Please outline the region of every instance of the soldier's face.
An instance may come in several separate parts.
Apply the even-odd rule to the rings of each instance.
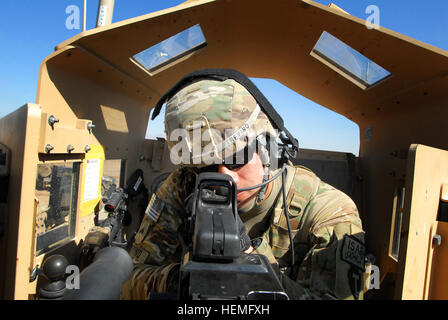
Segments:
[[[257,152],[255,152],[251,160],[246,164],[238,169],[232,170],[223,165],[219,165],[218,173],[227,174],[231,176],[237,184],[237,188],[244,188],[254,186],[262,183],[264,174],[263,165],[261,160]],[[241,207],[256,196],[260,188],[251,190],[238,192],[237,195],[237,201],[238,207]]]

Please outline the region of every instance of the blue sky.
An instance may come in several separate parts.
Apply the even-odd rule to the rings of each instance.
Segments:
[[[81,30],[70,30],[66,28],[67,6],[76,5],[82,8],[82,0],[1,0],[0,5],[0,40],[2,44],[0,52],[0,116],[1,118],[27,102],[35,102],[39,65],[45,57],[52,53],[56,45],[77,34]],[[284,118],[286,126],[299,140],[301,147],[316,149],[350,152],[358,155],[359,143],[359,130],[357,125],[343,117],[304,98],[275,81],[264,79],[253,79],[257,85]],[[327,5],[332,2],[355,16],[365,19],[370,15],[366,13],[366,9],[370,4],[380,7],[380,24],[384,27],[430,44],[448,51],[448,0],[318,0],[317,2]],[[184,1],[178,0],[116,0],[113,22],[119,21],[177,5]],[[95,28],[98,0],[88,0],[87,29]],[[162,127],[160,123],[151,125],[150,135],[158,135]]]

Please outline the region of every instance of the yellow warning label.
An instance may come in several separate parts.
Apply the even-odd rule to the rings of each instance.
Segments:
[[[97,145],[92,145],[90,150],[86,155],[82,165],[82,177],[81,200],[81,217],[86,216],[98,210],[99,201],[101,200],[101,187],[103,172],[103,168],[105,157],[103,146]]]

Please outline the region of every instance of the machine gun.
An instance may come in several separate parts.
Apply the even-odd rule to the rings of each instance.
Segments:
[[[123,220],[127,209],[126,202],[128,195],[122,188],[116,188],[115,184],[112,184],[103,197],[104,208],[108,215],[106,219],[99,224],[103,228],[109,229],[110,233],[108,239],[108,246],[116,246],[125,247],[126,243],[123,238],[122,229]]]
[[[241,253],[248,247],[247,243],[244,226],[238,215],[236,200],[236,184],[230,176],[217,173],[205,172],[198,176],[194,193],[192,199],[192,213],[187,226],[192,242],[184,256],[180,269],[179,294],[179,299],[208,300],[220,299],[239,300],[275,299],[287,301],[288,297],[272,267],[266,257],[262,255]]]
[[[102,248],[109,246],[115,246],[125,248],[128,246],[129,237],[128,233],[125,241],[124,231],[124,227],[128,227],[132,220],[128,212],[127,203],[129,199],[135,199],[134,197],[141,193],[145,193],[146,189],[144,183],[143,170],[137,169],[131,176],[125,188],[119,188],[113,183],[104,191],[102,199],[104,206],[104,212],[107,213],[107,218],[98,222],[99,217],[97,216],[95,227],[91,228],[84,241],[80,259],[80,266],[82,269],[86,266],[91,263],[95,254]]]
[[[80,258],[80,268],[83,269],[89,265],[98,251],[107,246],[117,246],[123,248],[125,248],[127,244],[123,237],[123,220],[127,209],[126,202],[128,196],[122,188],[117,188],[115,184],[112,184],[108,189],[103,196],[104,209],[107,214],[107,218],[97,224],[98,225],[91,228],[84,240],[82,247]]]

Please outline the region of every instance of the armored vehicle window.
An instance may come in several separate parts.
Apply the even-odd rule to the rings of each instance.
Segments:
[[[147,49],[133,56],[133,60],[150,72],[153,72],[203,47],[206,45],[206,41],[201,29],[200,25],[196,25],[181,32]]]
[[[108,159],[104,161],[103,171],[102,186],[102,195],[110,186],[110,185],[114,184],[118,187],[124,187],[124,179],[125,177],[124,172],[126,165],[126,160],[120,159]]]
[[[36,192],[36,197],[38,201],[36,216],[36,255],[39,255],[70,239],[74,236],[75,228],[76,206],[77,206],[80,163],[64,163],[62,164],[41,164],[37,167]]]
[[[389,77],[391,73],[349,46],[327,32],[324,31],[310,54],[317,59],[343,74],[363,89],[367,89],[382,81]]]
[[[151,120],[151,116],[149,116],[149,117],[146,134],[145,137],[147,139],[153,139],[162,138],[166,139],[165,127],[164,118],[163,116],[160,116],[153,120]],[[165,114],[166,102],[162,107],[160,114],[163,115]]]

